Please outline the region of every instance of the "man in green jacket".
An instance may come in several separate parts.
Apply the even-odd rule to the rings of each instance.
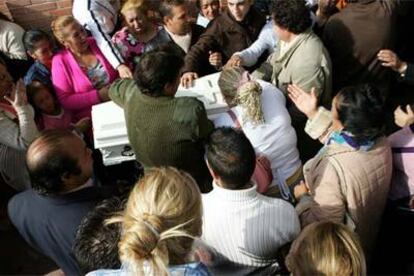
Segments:
[[[213,130],[213,124],[208,119],[203,103],[195,98],[188,97],[174,98],[180,79],[180,69],[184,63],[182,57],[172,49],[164,49],[147,53],[142,57],[134,75],[134,80],[124,79],[116,81],[111,87],[109,93],[111,99],[124,109],[128,135],[131,145],[135,152],[137,160],[146,168],[157,166],[172,166],[189,172],[198,183],[202,192],[207,192],[211,187],[211,180],[204,159],[204,151],[203,142]]]

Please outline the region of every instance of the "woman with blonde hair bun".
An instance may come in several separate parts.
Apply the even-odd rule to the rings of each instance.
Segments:
[[[87,275],[162,275],[210,275],[207,269],[203,264],[192,261],[191,252],[194,238],[201,235],[202,223],[202,215],[201,194],[195,181],[189,174],[171,167],[151,168],[135,186],[130,195],[124,212],[120,215],[109,219],[106,223],[122,223],[122,236],[118,245],[120,258],[123,265],[120,270],[98,270]]]
[[[292,199],[291,192],[289,188],[292,187],[302,179],[301,163],[298,151],[296,147],[297,139],[295,131],[291,125],[291,120],[288,112],[285,106],[286,100],[282,92],[271,84],[261,80],[252,80],[249,73],[242,68],[237,67],[235,68],[227,68],[222,71],[218,83],[222,94],[229,107],[231,107],[230,111],[219,116],[214,122],[216,127],[225,126],[230,126],[242,129],[245,134],[252,144],[257,155],[264,155],[270,162],[273,179],[266,194],[270,196],[277,196],[281,195],[284,199]]]
[[[346,226],[342,224],[326,221],[314,223],[306,227],[292,245],[291,250],[286,259],[286,264],[292,275],[319,275],[334,276],[338,275],[345,276],[362,276],[366,275],[366,265],[363,250],[356,235]]]

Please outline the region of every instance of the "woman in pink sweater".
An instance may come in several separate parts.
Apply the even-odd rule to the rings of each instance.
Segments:
[[[63,107],[74,114],[76,119],[80,119],[91,116],[91,107],[95,104],[109,100],[108,95],[108,89],[110,84],[118,77],[118,73],[109,63],[97,46],[95,40],[87,35],[82,26],[71,16],[61,16],[52,22],[52,29],[55,36],[58,40],[66,49],[59,52],[53,57],[52,66],[52,82],[58,99]]]

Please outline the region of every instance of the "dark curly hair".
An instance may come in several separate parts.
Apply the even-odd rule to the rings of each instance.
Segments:
[[[341,90],[336,97],[336,101],[335,106],[337,110],[339,119],[343,125],[345,130],[353,134],[355,139],[360,142],[369,140],[373,140],[383,135],[385,126],[385,103],[378,89],[374,86],[370,84],[361,84],[354,86],[346,87]]]
[[[299,34],[302,33],[311,27],[312,23],[310,11],[306,4],[305,0],[278,0],[273,3],[271,12],[272,18],[275,24],[295,34]]]

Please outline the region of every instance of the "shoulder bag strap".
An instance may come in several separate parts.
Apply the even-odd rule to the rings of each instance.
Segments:
[[[242,130],[241,124],[240,123],[236,115],[233,111],[234,110],[230,109],[227,112],[228,114],[231,118],[237,129],[241,129]]]

